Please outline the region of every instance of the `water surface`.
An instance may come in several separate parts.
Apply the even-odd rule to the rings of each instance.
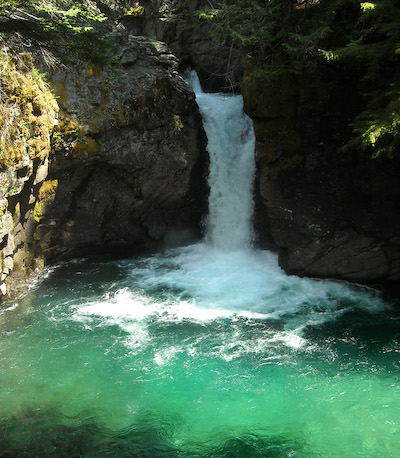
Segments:
[[[191,75],[209,141],[210,167],[210,198],[205,241],[151,255],[122,260],[100,260],[80,259],[58,266],[19,301],[0,310],[0,456],[270,457],[400,457],[399,310],[394,301],[373,288],[341,282],[306,279],[286,275],[278,266],[276,255],[252,247],[254,136],[250,120],[244,115],[241,96],[203,94],[196,78]]]
[[[277,266],[275,257],[267,252],[236,253],[227,258],[204,243],[145,258],[105,262],[82,260],[60,266],[15,307],[4,310],[0,316],[1,343],[0,348],[0,416],[1,420],[0,449],[3,455],[25,455],[151,456],[399,456],[399,446],[399,315],[375,291],[343,283],[300,279],[286,276]],[[198,261],[208,256],[207,264]],[[268,273],[269,281],[261,282]]]

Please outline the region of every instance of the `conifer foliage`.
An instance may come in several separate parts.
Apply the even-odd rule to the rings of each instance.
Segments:
[[[343,150],[355,147],[364,149],[372,158],[382,155],[392,158],[398,149],[400,140],[400,2],[396,0],[377,0],[373,3],[354,0],[241,0],[228,4],[224,4],[198,11],[198,16],[204,20],[212,21],[214,37],[220,41],[243,47],[252,61],[253,72],[263,73],[266,81],[274,75],[283,71],[298,74],[312,69],[319,65],[328,65],[340,71],[352,71],[360,75],[359,88],[363,102],[362,107],[352,121],[353,137]]]

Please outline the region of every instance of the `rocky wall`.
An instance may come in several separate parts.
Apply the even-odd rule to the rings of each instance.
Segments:
[[[167,43],[174,54],[178,57],[180,66],[195,68],[202,82],[204,90],[213,92],[222,91],[238,91],[244,68],[245,53],[238,43],[229,40],[223,43],[213,37],[213,22],[201,17],[200,12],[211,7],[209,2],[202,0],[193,0],[187,1],[175,0],[169,1],[141,0],[139,8],[119,19],[121,25],[125,27],[128,32],[134,35],[145,35]],[[219,7],[216,2],[215,7]]]
[[[34,215],[34,210],[39,190],[47,175],[50,149],[50,137],[52,130],[57,122],[58,106],[49,86],[35,66],[32,54],[21,49],[16,52],[4,45],[0,52],[1,69],[0,80],[0,252],[0,298],[7,295],[12,291],[21,291],[25,286],[26,279],[38,269],[42,269],[44,262],[43,257],[34,255],[34,241],[33,236],[36,225]]]
[[[164,43],[141,37],[134,38],[121,32],[113,34],[112,38],[117,45],[112,62],[105,66],[77,63],[50,73],[49,77],[59,97],[61,112],[60,122],[53,143],[55,154],[49,169],[49,180],[57,184],[57,190],[43,199],[37,235],[40,250],[51,260],[95,252],[99,254],[111,250],[147,249],[155,241],[161,240],[170,229],[199,228],[207,196],[204,180],[207,162],[203,152],[205,139],[191,87],[177,74],[177,61]]]
[[[257,140],[256,156],[259,172],[257,187],[266,210],[258,225],[270,227],[272,237],[278,248],[280,265],[289,273],[307,276],[328,277],[367,282],[400,279],[400,188],[399,184],[400,160],[396,157],[370,158],[366,152],[351,148],[340,148],[349,140],[351,133],[349,122],[360,103],[356,74],[341,72],[333,75],[323,66],[312,73],[296,76],[288,72],[271,81],[249,76],[243,86],[246,110],[254,120]]]
[[[120,253],[127,254],[150,249],[161,242],[171,231],[182,231],[192,227],[194,237],[199,234],[208,192],[204,178],[207,172],[207,161],[205,153],[205,139],[193,91],[177,72],[178,62],[164,43],[142,37],[132,37],[123,31],[111,33],[109,38],[113,44],[104,62],[94,62],[71,55],[67,62],[51,68],[36,54],[36,66],[46,73],[60,109],[58,115],[54,110],[53,127],[47,139],[46,153],[32,157],[28,153],[17,163],[0,171],[1,205],[0,226],[2,282],[0,292],[7,297],[18,292],[32,273],[60,260],[90,254]]]
[[[1,282],[0,286],[1,296],[8,296],[10,292],[20,293],[26,286],[27,279],[37,271],[42,269],[44,265],[44,260],[42,256],[35,256],[34,235],[36,225],[34,217],[34,210],[38,192],[47,175],[48,167],[48,159],[31,159],[27,154],[18,165],[9,167],[0,172],[1,211],[0,216]]]

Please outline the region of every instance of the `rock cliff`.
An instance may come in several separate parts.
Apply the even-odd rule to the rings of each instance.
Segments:
[[[267,5],[263,2],[205,2],[193,0],[189,2],[170,1],[160,2],[143,1],[142,28],[168,42],[183,62],[192,62],[209,90],[237,90],[239,81],[245,102],[245,109],[255,123],[257,172],[255,221],[262,246],[277,249],[281,266],[289,273],[310,276],[340,278],[359,281],[400,280],[400,186],[398,182],[400,160],[390,141],[397,111],[396,98],[392,103],[394,112],[387,115],[390,123],[380,130],[389,134],[381,138],[383,154],[377,158],[357,144],[345,147],[354,135],[354,126],[360,123],[360,115],[368,106],[368,100],[392,87],[391,97],[396,97],[396,83],[388,84],[392,77],[384,70],[391,65],[398,68],[392,43],[396,27],[387,16],[390,10],[377,12],[375,18],[358,5],[316,3],[308,11],[307,2],[272,2]],[[344,58],[339,63],[337,54],[321,51],[317,46],[339,47]],[[357,28],[358,40],[348,33],[351,20]],[[380,27],[393,30],[393,34],[381,34]],[[351,49],[344,46],[347,40],[353,40]],[[372,29],[368,27],[369,21],[377,21]]]
[[[35,270],[43,268],[43,258],[34,256],[33,235],[35,230],[34,209],[39,189],[47,176],[50,150],[50,135],[55,125],[59,108],[53,94],[34,64],[32,54],[24,52],[14,55],[3,48],[0,54],[1,66],[0,84],[1,88],[0,113],[1,124],[0,185],[0,260],[1,278],[0,287],[1,295],[6,295],[9,290],[18,290],[27,276]]]
[[[78,61],[56,71],[49,72],[48,76],[57,94],[61,109],[59,123],[53,137],[54,157],[50,165],[48,177],[56,188],[56,192],[44,193],[37,216],[38,224],[36,236],[40,250],[50,260],[106,250],[148,247],[151,241],[161,240],[170,228],[199,227],[206,195],[204,184],[205,157],[201,156],[202,144],[202,132],[194,96],[190,86],[177,74],[177,61],[165,44],[150,39],[130,37],[123,33],[114,33],[111,37],[116,46],[112,63],[104,66]]]
[[[400,279],[400,160],[398,154],[374,158],[355,146],[344,148],[352,137],[352,123],[365,106],[367,83],[360,87],[365,67],[349,59],[335,66],[315,57],[315,47],[319,42],[312,28],[301,37],[301,23],[296,25],[296,33],[287,35],[292,42],[275,42],[277,32],[270,29],[271,52],[267,60],[247,57],[244,36],[214,35],[217,25],[209,16],[219,16],[223,27],[225,16],[209,2],[194,0],[188,2],[143,0],[132,7],[116,10],[98,2],[95,13],[103,21],[103,11],[112,18],[112,26],[101,25],[97,31],[108,45],[100,52],[102,59],[90,59],[81,53],[61,53],[53,60],[41,43],[35,47],[28,43],[14,51],[16,70],[34,82],[27,87],[39,87],[40,94],[27,93],[2,104],[1,119],[16,120],[14,130],[10,129],[2,136],[1,205],[2,293],[15,286],[29,272],[49,262],[86,254],[147,249],[174,228],[198,227],[207,202],[205,141],[192,91],[179,75],[178,70],[190,65],[196,68],[207,90],[242,90],[246,111],[254,120],[256,136],[257,183],[255,193],[257,214],[255,218],[261,244],[278,249],[280,264],[287,272],[302,275],[368,281]],[[303,45],[302,66],[293,51],[290,60],[281,47]],[[347,24],[346,15],[333,17],[328,7],[329,20]],[[252,33],[251,18],[246,12],[250,1],[243,17]],[[303,62],[308,54],[314,57],[310,69]],[[43,82],[39,72],[46,72],[50,87]],[[4,150],[4,141],[14,145],[13,152]],[[286,5],[275,11],[286,18]],[[2,53],[1,68],[11,52]],[[300,20],[302,7],[299,3],[296,17]],[[275,24],[273,15],[265,20]],[[257,11],[264,12],[264,3]]]
[[[1,224],[2,272],[1,293],[5,295],[15,292],[29,274],[49,263],[90,253],[101,254],[111,252],[128,253],[151,248],[171,231],[190,227],[198,232],[207,194],[204,177],[207,165],[204,153],[205,139],[192,89],[177,73],[177,61],[165,44],[148,38],[130,36],[124,30],[109,33],[108,39],[111,44],[104,62],[94,62],[76,55],[70,55],[67,66],[63,61],[49,68],[38,50],[28,55],[33,72],[44,71],[48,82],[45,94],[50,94],[53,105],[46,112],[46,127],[38,121],[42,115],[39,107],[32,107],[38,128],[29,135],[20,131],[17,136],[22,141],[21,154],[10,163],[4,162],[0,176],[2,204]],[[26,53],[21,49],[7,53],[18,61]],[[15,101],[12,110],[19,105]]]
[[[133,14],[127,14],[119,19],[120,23],[131,33],[135,35],[145,35],[166,42],[172,51],[179,59],[181,67],[188,66],[196,69],[205,90],[214,92],[221,91],[238,91],[244,68],[245,54],[240,46],[231,40],[224,43],[213,38],[213,23],[200,13],[205,8],[210,8],[210,2],[203,0],[191,0],[187,1],[175,0],[141,0],[139,9],[135,9]]]
[[[257,140],[256,157],[259,170],[258,190],[266,209],[260,225],[269,227],[273,238],[278,247],[280,264],[287,272],[306,276],[329,277],[360,281],[400,280],[400,189],[398,178],[400,171],[400,161],[398,157],[371,158],[363,151],[351,148],[344,151],[339,148],[348,138],[349,120],[360,96],[354,75],[342,73],[333,75],[323,67],[313,73],[297,77],[289,73],[280,75],[268,84],[256,77],[245,78],[243,92],[247,111],[254,120]]]

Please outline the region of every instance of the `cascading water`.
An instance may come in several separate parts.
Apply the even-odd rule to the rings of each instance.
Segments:
[[[243,115],[241,97],[203,93],[192,77],[209,140],[210,166],[210,212],[206,241],[151,256],[103,262],[81,259],[58,267],[18,303],[0,312],[0,456],[79,456],[216,457],[295,456],[310,457],[399,456],[399,364],[400,334],[398,328],[399,313],[373,289],[339,282],[305,279],[283,274],[274,254],[251,248],[251,184],[253,171],[251,122]]]
[[[209,212],[206,240],[217,248],[233,251],[237,249],[246,249],[250,247],[252,238],[251,220],[253,209],[253,181],[255,169],[254,154],[255,139],[251,120],[243,112],[243,100],[240,95],[208,94],[203,92],[196,73],[192,71],[185,76],[196,92],[196,98],[203,120],[204,127],[208,138],[208,150],[210,158],[209,187],[210,185]]]

